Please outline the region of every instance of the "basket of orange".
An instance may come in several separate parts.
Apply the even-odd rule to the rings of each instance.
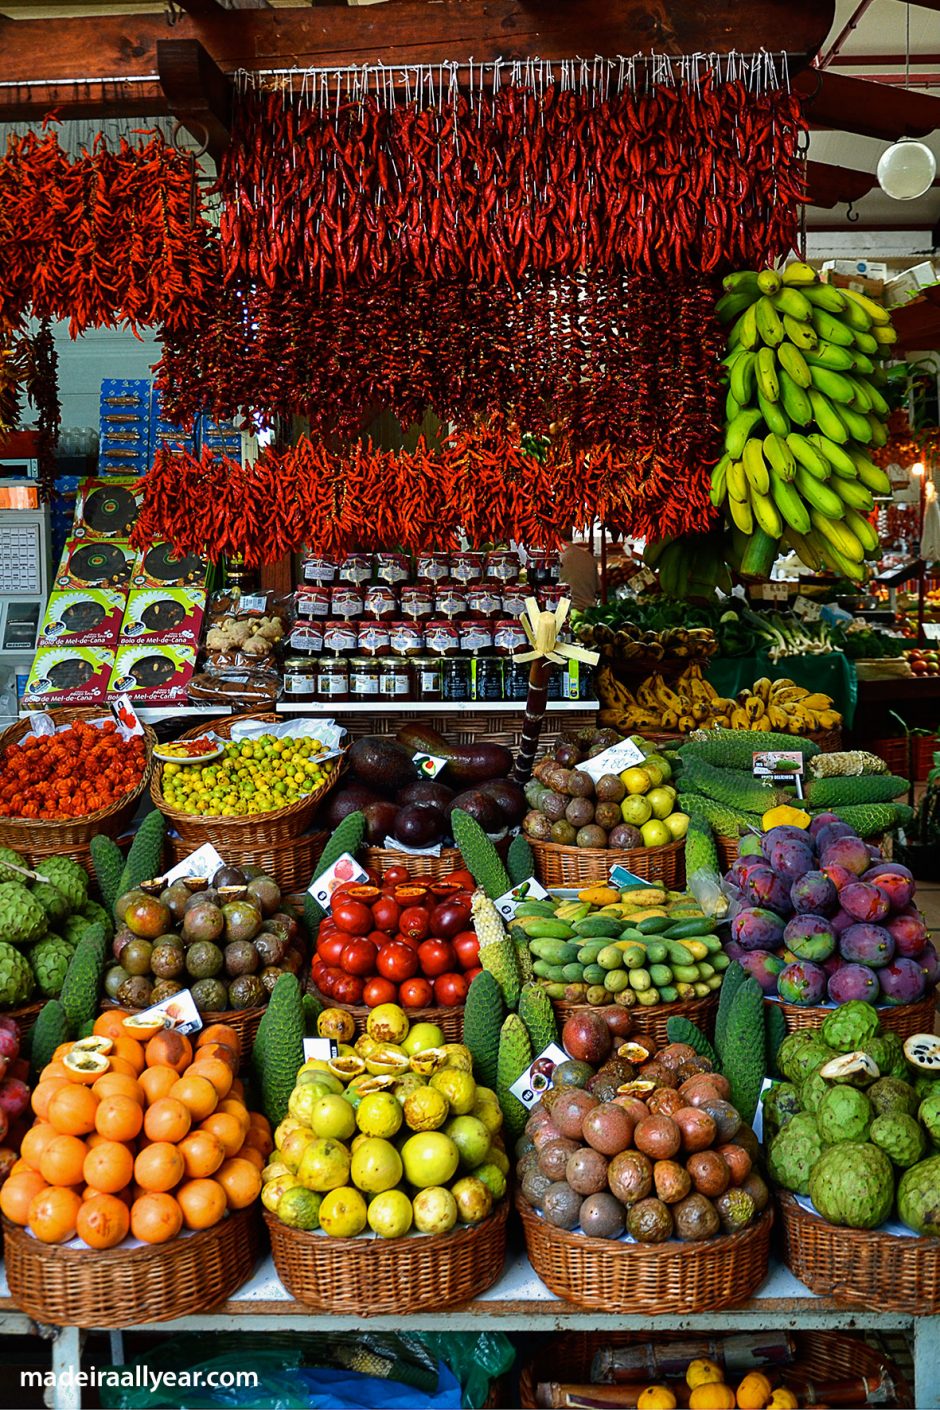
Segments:
[[[195,1042],[153,1018],[112,1012],[98,1016],[91,1037],[62,1044],[42,1071],[31,1100],[36,1121],[23,1137],[20,1157],[0,1191],[8,1282],[13,1303],[39,1323],[116,1328],[204,1311],[226,1300],[251,1273],[258,1253],[259,1225],[254,1207],[261,1190],[261,1171],[274,1144],[266,1117],[247,1109],[238,1073],[238,1036],[223,1024],[203,1029]]]

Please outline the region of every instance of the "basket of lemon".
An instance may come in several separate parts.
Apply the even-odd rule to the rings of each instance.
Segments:
[[[209,842],[225,855],[234,855],[241,841],[255,849],[269,847],[305,834],[321,799],[333,788],[340,773],[341,759],[326,756],[328,747],[313,734],[282,736],[260,732],[248,738],[231,738],[234,729],[245,722],[278,724],[280,718],[272,712],[237,716],[212,726],[224,745],[222,755],[207,762],[160,762],[154,769],[150,788],[152,800],[190,850]],[[181,741],[205,734],[205,725],[182,734]]]

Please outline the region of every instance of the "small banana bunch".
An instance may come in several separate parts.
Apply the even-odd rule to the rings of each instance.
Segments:
[[[796,735],[833,728],[842,722],[830,696],[811,692],[787,678],[773,681],[765,677],[755,682],[753,688],[742,690],[736,699],[723,698],[703,676],[699,664],[691,664],[671,685],[659,674],[648,677],[633,693],[605,665],[597,672],[597,688],[602,707],[598,722],[627,734],[645,730],[686,733],[703,728],[728,728],[758,732],[780,732]]]
[[[887,443],[885,421],[890,409],[880,389],[886,377],[877,360],[888,356],[897,336],[886,310],[861,293],[824,284],[807,264],[796,262],[782,270],[743,271],[727,276],[716,312],[730,327],[728,337],[725,453],[713,470],[711,498],[716,507],[724,506],[734,526],[749,539],[740,565],[745,576],[767,577],[779,551],[793,550],[815,572],[826,568],[851,580],[865,580],[864,560],[879,549],[878,535],[865,516],[873,509],[874,495],[890,493],[889,477],[868,457],[865,447]]]
[[[665,596],[680,599],[695,598],[713,602],[716,587],[730,594],[732,582],[726,561],[725,546],[721,535],[713,532],[705,535],[687,535],[679,538],[650,541],[644,551],[644,561],[647,566],[656,570],[661,590]]]

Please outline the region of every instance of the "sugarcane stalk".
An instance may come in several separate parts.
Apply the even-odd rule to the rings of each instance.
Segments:
[[[523,786],[531,778],[546,710],[549,675],[552,668],[550,662],[542,658],[531,661],[528,688],[520,744],[514,770],[514,778]]]

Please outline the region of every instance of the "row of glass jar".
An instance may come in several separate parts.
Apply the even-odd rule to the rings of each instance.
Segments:
[[[502,616],[520,616],[525,609],[528,597],[535,596],[541,610],[554,611],[566,590],[560,583],[536,590],[524,584],[465,586],[461,584],[442,584],[435,587],[428,583],[398,587],[378,583],[363,585],[337,584],[330,586],[300,587],[295,594],[297,620],[357,619],[364,617],[381,621],[393,621],[400,618],[425,622],[438,617],[454,620],[467,616],[498,619]]]
[[[497,620],[467,617],[459,621],[436,619],[423,623],[407,620],[389,622],[364,619],[358,623],[337,619],[297,621],[287,643],[289,653],[304,656],[355,654],[371,657],[419,657],[426,654],[444,658],[466,654],[490,653],[506,657],[526,648],[527,638],[520,622],[516,617]]]
[[[445,580],[465,585],[489,580],[497,584],[517,581],[521,570],[520,556],[516,550],[428,552],[413,556],[396,551],[354,552],[339,560],[308,550],[304,555],[301,572],[304,584],[332,585],[345,584],[360,586],[373,582],[394,586],[418,581],[434,585]],[[532,551],[526,555],[526,572],[530,586],[545,586],[558,579],[559,554],[548,551]]]
[[[294,703],[317,700],[338,703],[346,701],[412,700],[449,702],[498,701],[523,702],[527,697],[530,663],[495,656],[391,658],[356,657],[288,658],[284,672],[284,699]],[[571,662],[550,672],[548,699],[591,700],[594,692],[593,673],[583,663]]]

